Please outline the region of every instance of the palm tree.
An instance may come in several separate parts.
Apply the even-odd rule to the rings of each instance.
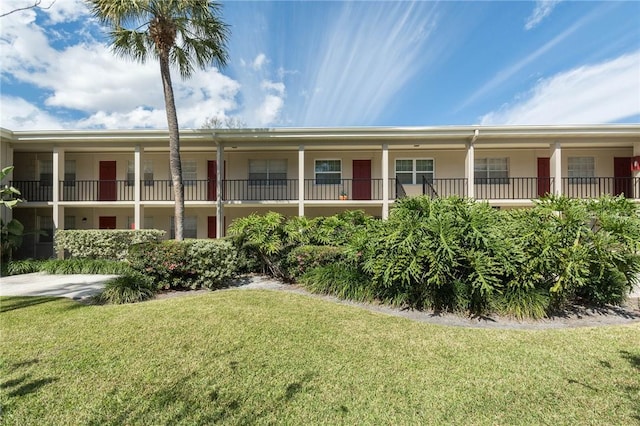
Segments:
[[[195,65],[202,69],[212,64],[222,67],[226,65],[228,57],[226,46],[229,32],[228,26],[220,19],[221,4],[207,0],[87,0],[94,16],[104,25],[110,28],[109,36],[112,49],[118,56],[129,57],[142,63],[150,56],[159,60],[169,132],[170,166],[175,198],[175,240],[183,240],[184,192],[180,154],[179,129],[171,78],[170,65],[177,65],[182,78],[186,79],[192,75]]]

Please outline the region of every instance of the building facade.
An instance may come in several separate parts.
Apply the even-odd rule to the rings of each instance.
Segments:
[[[393,203],[400,197],[422,194],[437,197],[457,195],[485,201],[497,207],[529,207],[536,198],[547,193],[586,198],[621,194],[640,203],[640,125],[596,125],[592,126],[510,126],[494,127],[472,126],[401,128],[235,129],[185,130],[181,132],[181,150],[185,197],[185,238],[214,238],[224,236],[226,228],[235,218],[270,211],[311,217],[334,214],[347,209],[360,209],[375,217],[386,218]],[[169,171],[168,134],[167,130],[95,131],[13,131],[1,129],[1,166],[15,165],[10,181],[28,201],[3,214],[6,220],[10,214],[22,222],[28,231],[45,231],[26,235],[20,257],[53,257],[53,232],[57,229],[164,229],[169,239],[173,234],[173,188]]]

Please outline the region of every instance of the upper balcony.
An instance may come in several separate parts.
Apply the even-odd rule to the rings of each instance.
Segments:
[[[298,202],[300,194],[300,181],[296,179],[266,180],[223,180],[222,201],[229,203]],[[356,202],[383,201],[384,179],[337,179],[332,182],[305,179],[302,183],[304,201],[329,202],[346,199]],[[135,202],[135,187],[130,180],[77,180],[59,182],[59,201],[71,203],[76,202]],[[554,178],[520,177],[475,180],[474,189],[476,200],[532,200],[550,192],[554,185]],[[640,199],[640,178],[591,177],[587,178],[562,178],[562,190],[564,195],[573,198],[596,198],[603,195],[616,195],[623,194],[629,198]],[[404,186],[393,178],[388,181],[389,200],[393,200],[408,195],[424,194],[433,197],[468,196],[468,180],[464,178],[450,178],[425,180],[421,185],[410,185]],[[172,180],[142,180],[140,184],[140,202],[172,202],[174,198]],[[215,203],[217,199],[217,183],[212,180],[184,180],[184,196],[186,201]],[[51,182],[32,181],[11,181],[12,185],[21,191],[23,198],[30,202],[53,202],[53,188]]]

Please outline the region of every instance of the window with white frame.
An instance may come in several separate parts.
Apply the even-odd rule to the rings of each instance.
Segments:
[[[594,182],[595,174],[595,157],[568,157],[568,172],[569,182],[575,184],[589,184]]]
[[[267,159],[265,160],[249,160],[249,185],[285,185],[287,177],[287,159]]]
[[[197,216],[184,216],[183,238],[197,238]],[[170,238],[173,239],[175,238],[175,221],[173,215],[170,220]]]
[[[317,185],[334,184],[341,184],[341,160],[315,160],[315,182]]]
[[[44,160],[39,160],[38,164],[39,180],[41,186],[52,186],[53,182],[53,161],[48,159]]]
[[[146,186],[153,186],[154,182],[153,181],[154,177],[153,172],[153,160],[143,160],[142,164],[143,178],[144,179],[143,184]],[[135,163],[132,159],[128,161],[127,178],[127,186],[134,186],[135,176]]]
[[[474,166],[475,184],[509,184],[509,164],[507,156],[501,158],[476,158]]]
[[[37,226],[39,231],[38,236],[38,243],[49,243],[53,242],[54,227],[53,220],[52,216],[37,216]]]
[[[64,181],[64,187],[72,187],[76,185],[76,160],[65,160]]]
[[[183,184],[186,186],[192,186],[196,185],[197,175],[197,160],[182,160],[182,164]]]
[[[434,159],[396,159],[395,166],[395,175],[398,182],[402,184],[422,184],[425,180],[430,183],[432,183],[435,177],[434,172]]]

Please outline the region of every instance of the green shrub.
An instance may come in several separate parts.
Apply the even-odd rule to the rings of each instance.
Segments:
[[[129,248],[128,257],[128,261],[133,269],[147,276],[151,277],[152,281],[158,289],[183,288],[189,288],[195,272],[188,269],[187,246],[185,241],[166,240],[159,243],[143,243],[134,245]]]
[[[129,251],[128,260],[133,269],[151,278],[158,289],[200,288],[219,288],[236,273],[237,250],[229,240],[195,240],[175,241],[171,240],[158,243],[145,243],[132,246]]]
[[[374,290],[369,277],[350,264],[342,262],[338,262],[316,267],[307,271],[301,276],[299,281],[302,286],[311,292],[332,295],[344,299],[359,301],[373,301],[376,297]]]
[[[126,258],[128,249],[131,245],[146,242],[159,242],[166,232],[159,230],[58,230],[55,234],[55,242],[56,250],[61,251],[63,250],[69,253],[71,257],[114,260],[122,260]]]
[[[41,271],[45,262],[47,262],[43,260],[28,259],[24,260],[15,260],[8,262],[6,266],[8,275],[18,275],[32,273]]]
[[[151,279],[141,274],[131,273],[110,280],[106,283],[103,292],[97,298],[100,303],[116,304],[133,303],[140,302],[151,298],[155,295],[154,286]]]
[[[92,274],[121,275],[130,273],[131,269],[127,263],[123,262],[100,259],[79,259],[73,258],[71,259],[53,259],[42,262],[40,271],[52,274]]]
[[[236,271],[237,251],[231,242],[227,240],[195,240],[187,242],[188,246],[187,252],[189,268],[196,271],[191,287],[200,287],[214,289],[222,287],[226,281],[233,277]]]
[[[431,200],[428,196],[402,199],[391,212],[389,220],[369,233],[362,257],[362,268],[372,276],[377,295],[380,299],[421,309],[426,307],[450,311],[468,311],[475,314],[485,313],[489,309],[492,295],[501,290],[502,278],[509,269],[509,242],[503,238],[498,217],[493,209],[485,203],[478,203],[457,198]]]
[[[307,271],[313,268],[326,265],[344,260],[345,256],[345,251],[342,247],[328,246],[303,245],[295,248],[288,253],[283,265],[288,279],[295,280],[301,276]]]

